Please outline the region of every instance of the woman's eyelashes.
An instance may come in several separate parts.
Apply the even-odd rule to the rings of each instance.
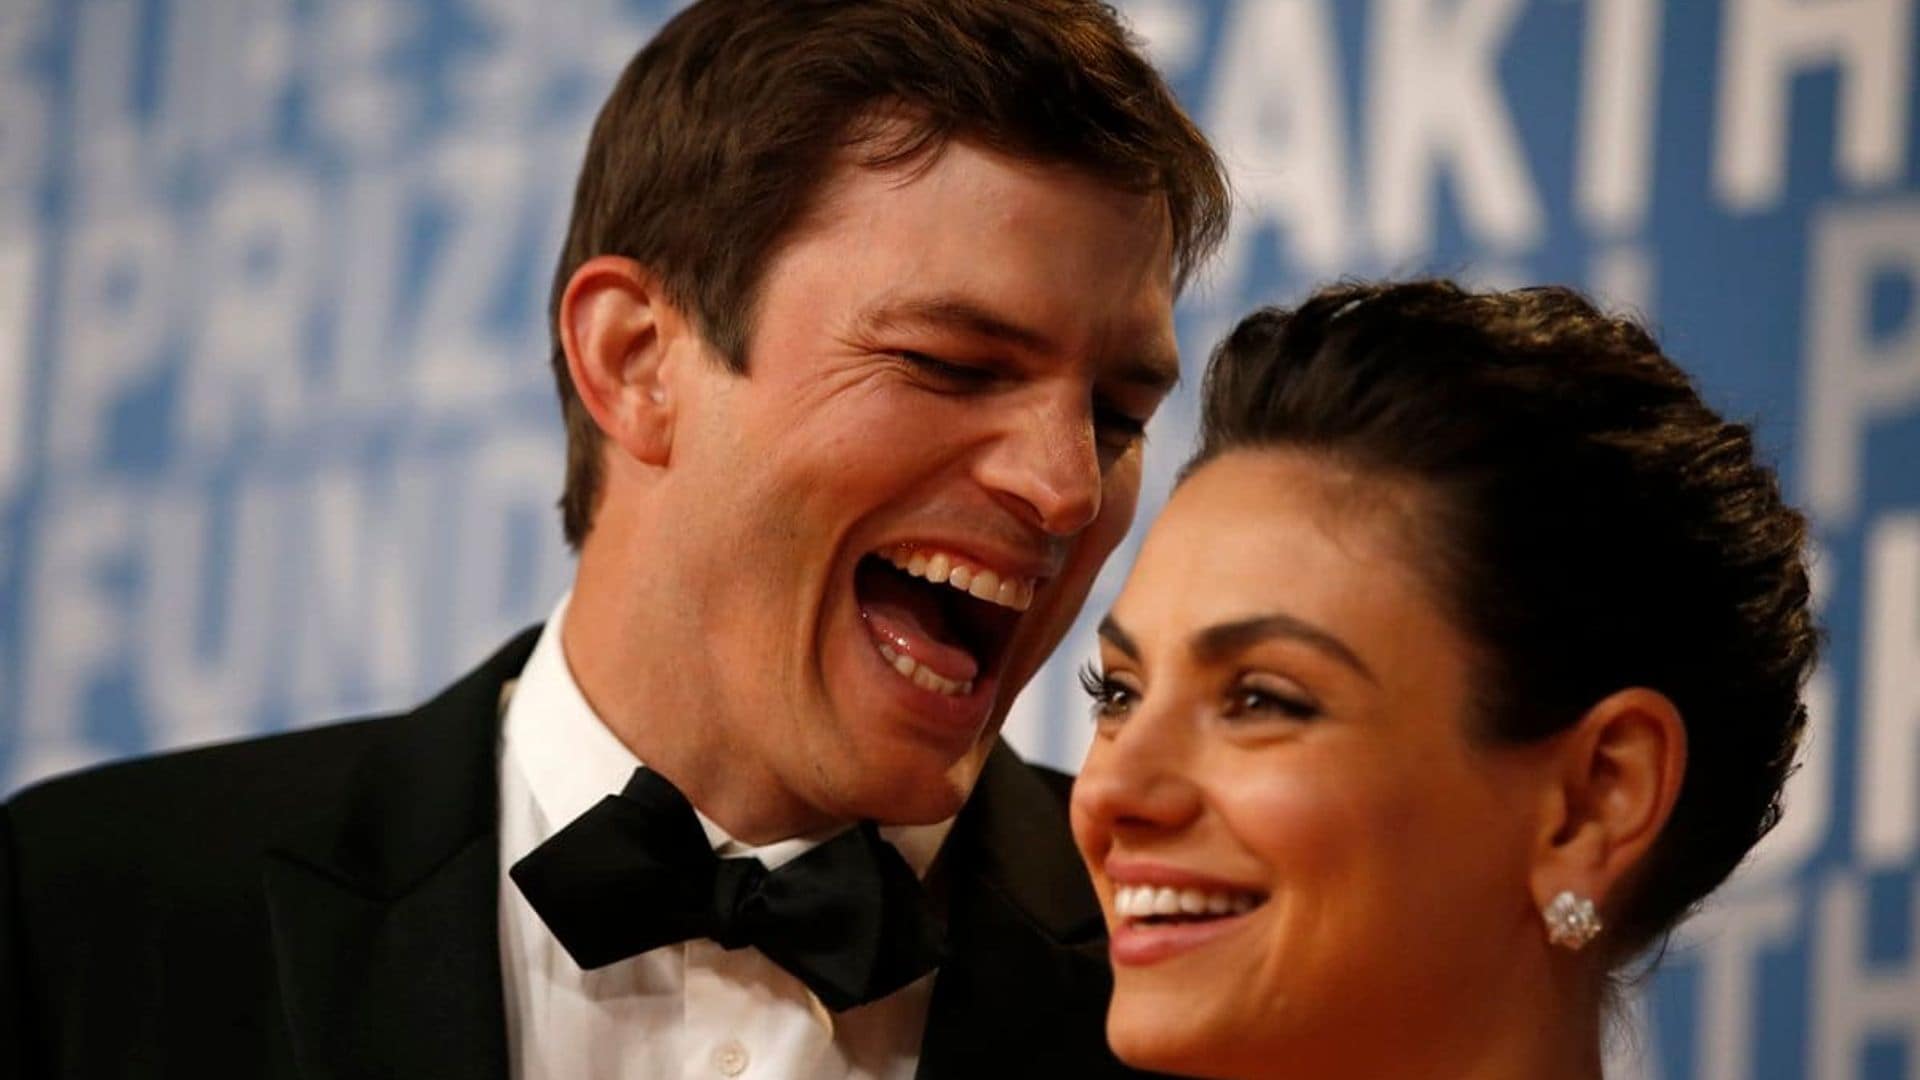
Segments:
[[[1228,682],[1218,708],[1218,716],[1240,723],[1271,721],[1296,723],[1314,720],[1323,715],[1323,709],[1313,697],[1291,680],[1269,674],[1256,672],[1238,674]],[[1142,691],[1088,662],[1079,672],[1080,685],[1090,700],[1093,719],[1097,722],[1120,720],[1139,706]]]
[[[1079,683],[1091,702],[1091,715],[1096,722],[1117,719],[1130,710],[1136,702],[1136,696],[1133,690],[1118,680],[1108,675],[1089,662],[1079,670]]]
[[[1242,675],[1234,681],[1228,692],[1223,715],[1234,720],[1271,720],[1305,721],[1314,719],[1321,715],[1322,709],[1316,701],[1291,681],[1264,674],[1254,673]]]

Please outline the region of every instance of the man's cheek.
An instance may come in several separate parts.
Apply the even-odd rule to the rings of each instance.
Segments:
[[[1103,480],[1101,515],[1093,527],[1100,528],[1103,521],[1110,520],[1116,533],[1113,542],[1117,543],[1130,526],[1137,510],[1143,474],[1144,444],[1137,444],[1109,468]]]
[[[1120,489],[1109,488],[1104,495],[1100,512],[1079,539],[1075,558],[1090,564],[1090,572],[1095,575],[1126,535],[1136,515],[1138,502],[1138,486],[1128,486]]]

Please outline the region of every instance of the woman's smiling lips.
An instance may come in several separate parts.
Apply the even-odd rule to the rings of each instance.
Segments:
[[[1126,966],[1149,965],[1204,945],[1246,924],[1249,915],[1267,901],[1265,891],[1174,867],[1130,861],[1110,860],[1105,869],[1111,884],[1112,924],[1109,949],[1114,962]]]

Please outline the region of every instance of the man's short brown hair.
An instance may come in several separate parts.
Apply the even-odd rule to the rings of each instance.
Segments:
[[[700,0],[673,19],[628,65],[597,118],[579,179],[568,235],[556,270],[551,300],[552,360],[568,435],[567,480],[561,504],[567,541],[577,548],[588,531],[601,482],[601,434],[574,391],[558,332],[559,301],[578,266],[597,255],[624,255],[648,267],[731,368],[743,374],[758,285],[771,255],[807,213],[841,152],[857,149],[865,166],[881,168],[930,160],[949,139],[961,138],[1023,160],[1070,166],[1121,189],[1165,196],[1172,230],[1176,284],[1216,247],[1227,226],[1227,191],[1219,160],[1109,7],[1091,0]]]

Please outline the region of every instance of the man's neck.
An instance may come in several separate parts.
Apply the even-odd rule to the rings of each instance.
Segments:
[[[632,602],[643,590],[594,587],[599,576],[584,549],[576,586],[559,628],[562,654],[572,676],[596,717],[641,761],[676,785],[699,811],[738,841],[754,846],[826,832],[845,823],[794,797],[778,776],[727,740],[724,727],[701,720],[701,709],[712,702],[712,689],[689,685],[683,658],[672,643],[661,642],[646,620],[647,605]]]

